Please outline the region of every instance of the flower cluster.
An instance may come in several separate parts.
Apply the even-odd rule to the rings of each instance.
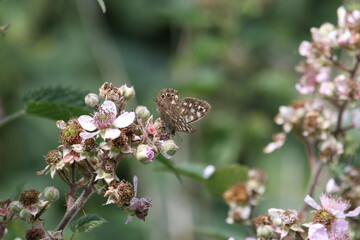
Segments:
[[[235,222],[245,222],[249,221],[253,207],[257,205],[260,197],[265,191],[264,183],[266,178],[264,172],[258,169],[251,169],[248,173],[248,180],[245,182],[239,182],[232,186],[226,191],[224,192],[223,197],[225,201],[229,206],[228,216],[226,220],[227,223],[232,224]]]
[[[10,199],[0,202],[0,225],[5,227],[15,219],[19,219],[31,224],[32,224],[32,228],[26,231],[26,236],[37,236],[40,238],[26,238],[29,239],[45,239],[45,233],[43,230],[41,216],[48,208],[50,203],[57,200],[59,197],[59,192],[56,188],[52,187],[46,187],[42,193],[34,189],[28,189],[23,191],[20,195],[18,200],[10,200]]]
[[[267,214],[260,215],[260,216],[253,220],[256,227],[256,232],[257,236],[261,239],[296,239],[296,236],[301,234],[305,231],[300,226],[299,218],[299,214],[296,210],[292,209],[285,210],[272,208],[269,209]]]
[[[151,163],[159,152],[168,159],[174,154],[178,148],[168,133],[164,132],[163,121],[159,118],[154,121],[152,116],[147,108],[139,105],[134,111],[125,111],[127,101],[131,99],[135,93],[134,89],[125,85],[119,88],[110,83],[104,83],[99,90],[99,94],[90,93],[85,98],[85,103],[89,106],[94,107],[95,111],[90,115],[84,115],[72,118],[66,122],[61,120],[56,122],[60,132],[59,140],[61,144],[57,149],[49,151],[45,156],[47,167],[38,174],[49,173],[53,177],[57,174],[73,188],[88,186],[93,183],[98,192],[108,199],[105,204],[114,204],[128,211],[130,215],[128,222],[135,216],[144,221],[151,205],[149,199],[137,197],[137,186],[138,180],[135,175],[133,184],[117,176],[116,171],[122,158],[134,156],[143,164]],[[74,196],[69,195],[66,202],[69,208],[73,203]],[[75,170],[79,173],[74,174]]]
[[[341,50],[356,51],[360,46],[360,39],[359,28],[360,20],[359,15],[360,11],[356,10],[347,12],[344,7],[340,7],[337,12],[338,18],[338,22],[337,27],[330,23],[325,23],[318,28],[311,28],[312,41],[303,41],[299,48],[299,53],[306,58],[296,69],[303,74],[295,88],[302,94],[307,94],[317,92],[322,95],[328,97],[341,100],[355,100],[360,98],[359,89],[360,85],[355,77],[351,75],[352,70],[348,69],[338,61],[338,57],[333,53],[337,50]],[[331,68],[337,68],[345,72],[332,76]],[[347,71],[350,74],[345,74]]]
[[[360,11],[356,10],[352,11],[346,11],[344,7],[340,7],[337,12],[338,18],[338,22],[337,27],[330,23],[326,23],[317,28],[311,28],[312,41],[304,41],[300,44],[299,51],[300,55],[304,57],[304,60],[300,62],[296,69],[302,75],[295,87],[300,93],[307,96],[307,98],[296,101],[289,106],[281,106],[278,114],[274,120],[276,124],[282,125],[283,131],[274,135],[273,142],[269,143],[264,149],[264,153],[269,153],[283,146],[287,134],[292,131],[302,138],[308,145],[317,144],[319,155],[319,159],[326,163],[332,162],[345,152],[344,138],[342,138],[347,130],[360,127],[360,112],[357,108],[356,102],[360,97],[360,76],[358,73],[358,68],[360,64],[360,55],[358,51],[360,44],[359,23],[360,19],[359,17]],[[351,68],[346,66],[351,64]]]
[[[358,218],[354,218],[360,214],[360,169],[354,161],[349,161],[358,150],[358,144],[349,136],[348,131],[360,127],[360,112],[357,102],[360,98],[360,76],[359,72],[360,60],[360,10],[347,11],[343,6],[337,10],[338,22],[336,26],[327,22],[318,28],[311,28],[312,41],[304,41],[300,44],[299,52],[304,58],[295,69],[302,74],[295,87],[304,98],[296,101],[288,106],[280,106],[278,115],[274,118],[275,123],[282,126],[282,131],[273,135],[273,141],[264,148],[264,153],[270,153],[284,145],[288,133],[294,132],[305,145],[311,171],[312,171],[308,194],[301,212],[293,210],[269,209],[267,214],[262,215],[252,221],[255,224],[257,239],[299,239],[322,240],[340,240],[359,239],[360,235]],[[315,187],[319,182],[319,176],[324,166],[328,167],[333,176],[326,185],[326,193],[320,197],[321,205],[317,204],[312,197]],[[315,209],[309,223],[304,223],[306,216],[307,204]],[[328,194],[338,194],[334,196]]]

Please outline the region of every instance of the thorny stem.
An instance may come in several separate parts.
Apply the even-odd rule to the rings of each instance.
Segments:
[[[7,225],[10,223],[11,223],[12,220],[15,214],[13,212],[5,222],[0,222],[0,239],[2,239],[4,234],[5,234],[5,230]]]
[[[19,117],[23,115],[25,115],[26,112],[23,108],[23,110],[21,110],[5,117],[1,119],[0,120],[0,127],[1,127],[7,123],[18,118]]]
[[[299,129],[295,129],[295,131],[298,137],[304,142],[306,151],[309,164],[309,165],[313,174],[316,163],[316,158],[314,150],[313,142],[308,138],[304,136],[303,135]]]
[[[324,166],[324,163],[321,161],[320,161],[317,166],[316,170],[311,176],[311,180],[308,187],[307,195],[312,196],[314,194],[315,188],[317,184],[319,178],[322,170]],[[303,212],[307,209],[307,204],[305,203],[300,211]]]
[[[6,226],[6,224],[4,223],[0,223],[0,238],[1,240],[5,232]]]
[[[94,186],[96,183],[94,180],[94,176],[91,180],[91,183],[84,189],[82,193],[72,206],[69,206],[63,218],[59,224],[56,230],[57,231],[63,231],[63,230],[66,226],[73,218],[83,207],[86,202],[94,192]]]
[[[303,240],[303,238],[298,231],[297,233],[296,231],[296,235],[295,236],[297,240]]]
[[[338,116],[336,129],[333,134],[335,138],[341,133],[342,133],[342,131],[341,127],[344,110],[346,109],[347,102],[344,102],[344,103],[340,105],[339,110]]]
[[[355,76],[359,66],[360,62],[360,54],[357,54],[356,57],[356,62],[353,68],[350,72],[350,77],[352,80]]]
[[[314,146],[313,145],[311,141],[310,143],[310,140],[306,138],[304,138],[306,151],[307,152],[308,160],[311,170],[311,171],[313,175],[315,164],[316,166],[316,158],[314,150]]]
[[[90,169],[92,174],[96,171],[89,161],[88,159],[84,159],[84,160],[86,164]]]
[[[329,54],[325,56],[327,60],[329,60],[332,65],[336,68],[343,71],[350,73],[353,71],[347,68],[342,64],[336,60],[335,61],[334,56],[333,54]]]
[[[67,207],[71,207],[73,205],[75,197],[76,191],[76,185],[75,170],[75,166],[73,163],[71,166],[71,176],[72,180],[71,178],[70,188],[70,192],[68,196],[68,199],[66,205],[67,203]]]

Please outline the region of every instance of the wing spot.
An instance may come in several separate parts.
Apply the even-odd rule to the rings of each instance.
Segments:
[[[187,106],[187,102],[184,102],[183,105],[186,106]]]
[[[190,108],[192,105],[192,103],[190,103],[189,106]]]
[[[198,111],[196,115],[200,118],[202,114],[199,112]]]
[[[194,120],[194,116],[192,115],[191,115],[187,117],[187,120],[188,122]]]
[[[195,109],[193,107],[190,111],[190,112],[195,113]]]

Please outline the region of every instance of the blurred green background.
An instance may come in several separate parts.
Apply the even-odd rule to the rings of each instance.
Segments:
[[[327,22],[336,23],[336,10],[343,1],[309,0],[159,0],[104,1],[108,9],[104,16],[96,0],[58,1],[34,0],[0,0],[0,26],[9,22],[11,26],[0,39],[0,119],[23,108],[22,97],[26,91],[40,87],[61,85],[96,93],[103,82],[107,81],[119,86],[125,83],[135,86],[136,96],[129,109],[134,109],[138,104],[147,106],[157,117],[153,100],[156,93],[163,88],[177,88],[183,97],[189,96],[207,100],[212,106],[212,111],[206,118],[195,125],[199,130],[194,134],[180,134],[176,139],[180,148],[172,161],[177,165],[189,165],[200,168],[210,164],[217,166],[237,163],[267,170],[268,176],[267,191],[256,213],[261,213],[270,207],[287,208],[300,208],[307,183],[308,169],[302,146],[292,135],[282,150],[266,156],[261,150],[271,139],[271,135],[280,130],[272,121],[280,105],[285,105],[297,98],[294,85],[298,77],[293,68],[299,60],[297,49],[301,41],[310,39],[309,28]],[[138,175],[140,196],[152,198],[152,207],[145,223],[135,219],[130,225],[124,225],[126,214],[113,206],[102,206],[106,199],[98,195],[88,202],[84,209],[86,213],[97,213],[109,221],[90,233],[79,234],[76,239],[143,239],[169,240],[222,239],[216,236],[236,236],[238,240],[249,235],[244,227],[225,224],[228,208],[221,199],[211,196],[203,185],[192,180],[184,178],[182,184],[171,174],[159,170],[161,166],[156,163],[144,166],[133,159],[123,161],[119,176],[130,180],[134,174]],[[67,187],[56,177],[38,176],[34,173],[46,167],[42,156],[58,146],[57,131],[54,121],[30,116],[24,116],[0,128],[0,199],[15,198],[21,189],[31,187],[41,190],[50,185],[56,185],[63,193]],[[65,208],[62,196],[43,217],[46,221],[45,229],[54,229],[59,221]],[[16,222],[9,228],[10,232],[5,239],[24,238],[21,234],[24,226]]]

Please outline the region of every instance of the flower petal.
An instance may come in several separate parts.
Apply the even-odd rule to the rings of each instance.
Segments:
[[[327,231],[324,225],[320,224],[314,224],[309,227],[308,236],[310,240],[329,240],[328,236]]]
[[[85,140],[93,137],[100,133],[100,131],[95,131],[97,132],[88,133],[90,132],[82,132],[79,134],[81,138]]]
[[[343,232],[341,231],[347,232],[348,230],[348,225],[349,225],[347,221],[343,219],[338,219],[334,221],[331,227],[331,231],[334,232]]]
[[[135,175],[133,178],[133,183],[134,187],[133,185],[134,189],[134,197],[138,196],[137,195],[138,180],[137,176]]]
[[[313,198],[308,195],[307,195],[304,200],[305,202],[306,203],[310,206],[318,210],[322,208],[317,204]]]
[[[86,115],[83,115],[78,118],[78,121],[82,128],[88,131],[92,131],[96,129],[96,126],[94,124],[94,119],[90,116]]]
[[[356,209],[345,214],[346,217],[351,217],[358,216],[360,213],[360,206],[356,208]]]
[[[119,129],[109,128],[108,127],[105,131],[105,136],[104,134],[105,139],[114,139],[120,136],[120,132],[121,133]]]
[[[101,110],[106,111],[104,112],[110,113],[116,116],[117,112],[116,106],[114,102],[110,101],[104,101],[102,105],[100,106]]]
[[[128,126],[134,121],[135,117],[135,113],[133,112],[125,112],[119,116],[113,123],[113,125],[119,128],[123,128]]]

